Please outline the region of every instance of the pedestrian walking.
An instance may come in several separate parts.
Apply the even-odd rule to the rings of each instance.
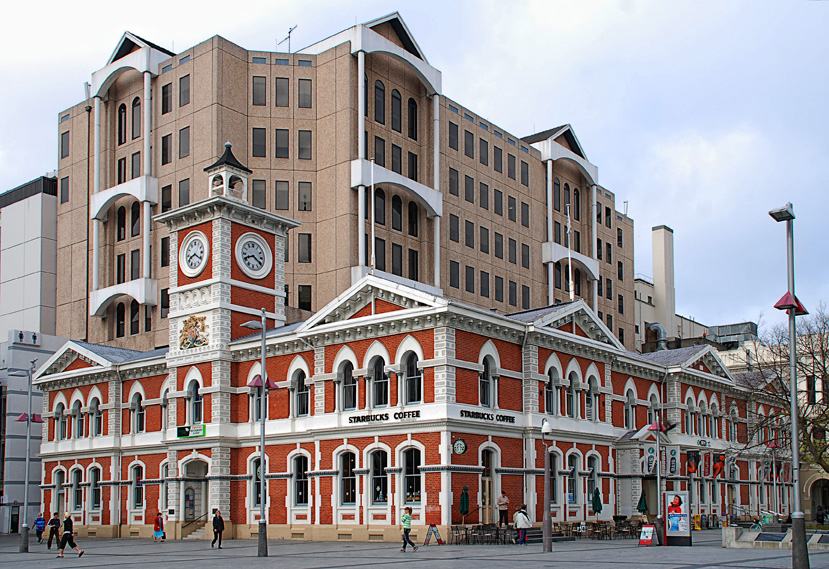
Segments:
[[[509,505],[510,501],[507,495],[505,490],[502,490],[501,494],[496,502],[498,508],[499,514],[499,528],[504,524],[509,525],[508,515]]]
[[[84,551],[79,549],[74,541],[73,522],[70,514],[66,512],[66,516],[63,525],[63,534],[59,546],[59,553],[58,558],[64,558],[64,551],[67,544],[78,552],[78,557],[81,557],[84,553]]]
[[[516,511],[514,515],[513,520],[518,531],[518,545],[526,545],[526,535],[528,527],[529,528],[533,526],[526,511],[526,505],[522,505],[519,510]]]
[[[59,532],[60,528],[60,522],[57,511],[55,512],[50,520],[49,519],[48,525],[50,529],[48,538],[47,543],[47,549],[51,549],[53,537],[57,546],[60,540],[60,536]]]
[[[214,547],[218,540],[218,548],[222,550],[222,533],[225,528],[223,519],[219,510],[216,510],[212,522],[214,537],[210,547]]]
[[[46,521],[44,518],[42,513],[39,513],[34,523],[38,543],[42,543],[43,539],[43,533],[45,529],[46,525]]]
[[[414,553],[419,548],[413,543],[409,537],[410,532],[411,532],[412,508],[408,506],[404,508],[404,512],[401,519],[403,530],[403,548],[399,551],[405,553],[407,544],[411,545]]]
[[[160,539],[162,543],[165,541],[164,526],[163,520],[161,512],[158,512],[154,524],[154,532],[153,536],[155,542]]]

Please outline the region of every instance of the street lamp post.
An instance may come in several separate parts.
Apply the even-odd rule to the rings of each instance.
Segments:
[[[31,448],[31,426],[33,421],[32,406],[32,377],[35,367],[36,359],[31,361],[31,367],[25,370],[17,369],[13,370],[9,375],[20,377],[27,376],[27,399],[28,411],[25,419],[27,423],[26,446],[26,452],[24,474],[24,503],[22,527],[19,548],[20,553],[29,553],[29,543],[28,534],[29,530],[28,523],[29,493],[30,462]]]
[[[260,435],[260,463],[259,467],[260,477],[260,516],[258,530],[258,557],[268,557],[267,524],[265,508],[265,425],[267,409],[266,392],[268,385],[266,374],[266,308],[261,308],[261,322],[251,321],[241,324],[242,327],[261,330],[261,368],[260,377],[261,381],[260,392],[260,420],[261,424]]]
[[[547,419],[543,419],[541,429],[542,440],[544,445],[544,487],[543,520],[542,530],[543,534],[543,552],[547,553],[552,551],[552,524],[550,508],[551,491],[550,468],[550,454],[547,447],[546,436],[552,433],[552,427],[550,423]]]
[[[787,243],[787,256],[788,292],[774,307],[781,310],[787,310],[789,330],[790,406],[793,486],[794,499],[792,516],[792,569],[808,569],[810,565],[805,532],[805,516],[802,510],[801,498],[799,431],[799,412],[796,367],[796,315],[805,311],[795,295],[794,254],[793,222],[795,218],[791,201],[783,207],[770,211],[769,215],[778,222],[786,221]]]

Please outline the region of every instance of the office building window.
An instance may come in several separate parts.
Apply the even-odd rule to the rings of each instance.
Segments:
[[[409,98],[408,103],[408,136],[410,139],[417,140],[418,136],[418,119],[417,110],[418,112],[417,102],[413,98]]]
[[[624,315],[624,299],[623,295],[618,295],[618,311],[620,315]]]
[[[187,206],[190,202],[190,179],[184,179],[179,182],[179,207]]]
[[[254,76],[252,79],[252,104],[255,106],[266,106],[266,77],[260,76]]]
[[[618,338],[621,343],[624,344],[624,339],[625,337],[623,328],[619,328],[618,333]]]
[[[580,193],[578,188],[573,188],[573,219],[578,221],[580,218]]]
[[[521,206],[521,225],[528,228],[530,227],[530,207],[528,203],[522,201]]]
[[[312,211],[312,186],[311,182],[298,182],[298,211]]]
[[[597,278],[597,293],[599,297],[602,297],[604,293],[603,292],[603,281],[601,278]]]
[[[266,157],[266,128],[252,128],[252,157]]]
[[[458,150],[459,148],[459,134],[458,125],[450,121],[449,124],[449,146],[451,149]]]
[[[170,237],[163,237],[161,240],[161,246],[160,259],[161,267],[168,267],[170,261],[169,257],[170,251]]]
[[[458,289],[459,287],[459,263],[455,261],[450,261],[450,287]]]
[[[172,162],[172,134],[169,134],[162,137],[161,142],[161,162],[163,166]]]
[[[489,186],[481,181],[479,187],[479,204],[481,208],[489,210]]]
[[[556,262],[554,265],[554,284],[555,288],[561,290],[562,288],[562,266],[560,262]]]
[[[402,259],[403,253],[403,249],[401,245],[394,243],[392,245],[392,274],[399,276],[403,275]]]
[[[465,266],[465,289],[467,292],[474,293],[475,291],[475,268],[470,266]]]
[[[120,284],[125,283],[126,279],[125,254],[119,254],[116,258],[116,284]]]
[[[509,301],[509,305],[513,306],[517,306],[517,283],[513,281],[509,281],[509,288],[508,292],[509,296],[508,301]]]
[[[297,307],[302,310],[311,311],[312,309],[312,290],[310,285],[298,285],[297,290]]]
[[[297,262],[302,263],[311,263],[312,258],[311,245],[311,233],[299,233],[297,238],[298,246],[298,253]]]
[[[134,237],[140,235],[140,213],[141,207],[138,201],[132,203],[131,210],[131,236]]]
[[[408,249],[408,278],[414,281],[419,281],[419,266],[418,251],[413,249]]]
[[[504,259],[503,235],[495,231],[494,236],[494,241],[495,257],[500,259]]]
[[[418,181],[418,156],[410,151],[408,154],[408,178],[414,181]]]
[[[163,187],[161,193],[161,209],[162,213],[163,213],[172,209],[172,186],[168,185]]]
[[[378,80],[375,83],[375,102],[374,115],[375,121],[381,124],[385,124],[385,89],[384,84]]]
[[[252,206],[264,209],[266,208],[266,180],[252,180]]]
[[[298,79],[298,104],[299,108],[312,108],[312,79]]]
[[[596,251],[598,260],[602,260],[603,258],[603,246],[602,241],[601,239],[597,239],[597,246]]]
[[[580,252],[580,232],[576,230],[577,231],[573,231],[573,248],[576,252]]]
[[[608,229],[612,227],[612,212],[611,208],[606,206],[605,209],[605,225]]]
[[[517,202],[515,197],[508,196],[508,220],[515,222],[517,219]]]
[[[398,89],[393,89],[391,96],[391,129],[397,132],[402,132],[402,99]]]
[[[485,298],[489,298],[490,292],[489,273],[484,271],[480,271],[480,295]]]
[[[386,255],[385,253],[386,249],[385,247],[386,243],[384,239],[379,238],[375,238],[375,266],[378,270],[382,271],[386,271]]]
[[[276,129],[275,136],[276,134],[276,158],[289,158],[289,133],[288,129]],[[309,148],[310,146],[310,136],[309,138]]]
[[[467,202],[474,203],[474,179],[469,176],[465,176],[465,199]]]
[[[482,138],[479,141],[479,159],[481,164],[487,166],[489,162],[488,142]]]
[[[499,189],[494,189],[493,194],[493,210],[496,215],[503,216],[503,193]]]
[[[459,218],[453,214],[450,214],[449,219],[450,217],[450,241],[459,242]]]
[[[621,248],[623,247],[623,232],[622,228],[617,228],[617,246]]]
[[[479,234],[480,245],[480,249],[482,253],[489,253],[489,231],[486,227],[480,226]]]
[[[136,249],[130,252],[130,277],[132,281],[140,277],[140,270],[141,266],[140,259],[140,250]]]
[[[179,158],[183,158],[190,155],[190,127],[186,127],[179,130]]]
[[[613,297],[612,292],[612,282],[610,278],[606,278],[605,284],[606,298],[611,301]]]
[[[515,180],[516,178],[516,158],[513,154],[508,154],[508,178]]]
[[[513,264],[517,264],[517,243],[515,239],[510,238],[508,242],[508,261]]]
[[[504,298],[504,281],[502,277],[496,276],[495,279],[495,300],[498,302],[503,302]]]
[[[65,177],[60,180],[60,203],[67,203],[69,200],[69,177]]]
[[[529,187],[529,166],[527,162],[521,161],[521,184],[525,186]]]
[[[161,101],[161,111],[162,115],[171,112],[173,100],[172,99],[172,83],[167,84],[162,86]],[[120,109],[119,111],[119,126],[120,124]]]
[[[467,247],[474,248],[474,223],[470,221],[465,221],[465,243]]]
[[[118,145],[124,144],[126,142],[127,132],[127,110],[125,104],[121,104],[118,109],[117,122],[117,139]],[[63,142],[62,137],[61,138],[61,142]]]
[[[522,267],[529,269],[530,265],[530,248],[528,244],[522,244]]]
[[[385,139],[375,136],[375,147],[374,152],[375,164],[382,167],[385,167]]]
[[[379,189],[375,189],[375,210],[374,208],[375,222],[381,225],[385,225],[386,221],[385,222],[386,217],[385,216],[386,212],[385,205],[386,202],[385,197],[385,192],[381,189],[377,188]]]
[[[605,259],[607,263],[612,263],[612,248],[611,243],[607,242],[605,243],[606,247],[606,254]]]
[[[449,191],[451,195],[459,196],[459,176],[458,171],[452,168],[449,168]]]
[[[561,211],[561,189],[560,182],[557,177],[554,181],[553,201],[554,209],[557,211]]]
[[[497,146],[493,146],[493,165],[495,171],[501,173],[503,172],[502,158],[503,150]]]
[[[275,210],[289,210],[289,181],[275,181]]]
[[[312,131],[308,130],[298,130],[298,158],[302,160],[308,160],[312,159]]]
[[[160,295],[160,318],[164,319],[168,317],[169,309],[169,289],[166,288],[161,290]]]
[[[418,236],[419,214],[419,208],[415,201],[410,201],[408,205],[408,233],[410,236],[417,237]]]
[[[402,199],[396,195],[392,197],[391,204],[391,210],[392,214],[391,219],[391,228],[398,231],[402,231]]]
[[[561,233],[562,227],[560,223],[561,222],[555,221],[554,224],[554,242],[558,244],[562,244],[561,237]]]
[[[465,131],[465,154],[466,156],[474,159],[474,138],[475,138],[473,133],[469,131]]]
[[[185,106],[190,103],[190,77],[191,76],[187,75],[180,78],[179,83],[179,96],[180,100],[179,107]]]
[[[392,159],[392,171],[399,174],[402,174],[402,148],[392,143],[391,147]]]
[[[140,152],[134,152],[131,157],[131,179],[138,178],[141,174],[141,156]]]
[[[140,306],[137,301],[133,300],[130,304],[130,334],[134,335],[140,332]]]
[[[141,103],[140,99],[136,97],[133,101],[131,110],[132,112],[131,120],[132,124],[132,128],[131,137],[133,140],[139,138],[141,135]]]
[[[530,309],[530,289],[527,285],[522,285],[522,310],[526,310]]]
[[[617,274],[618,280],[623,281],[624,279],[624,271],[623,262],[618,260],[617,265]]]
[[[289,107],[289,78],[276,77],[275,80],[275,94],[276,92],[275,103],[276,107]]]

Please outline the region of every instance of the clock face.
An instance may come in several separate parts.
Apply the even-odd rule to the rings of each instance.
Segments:
[[[236,262],[244,273],[249,277],[255,279],[261,279],[265,277],[270,273],[273,263],[273,256],[270,246],[264,238],[256,233],[251,232],[243,235],[236,241],[235,252]]]
[[[453,449],[456,454],[461,454],[465,453],[467,447],[465,441],[462,439],[458,439],[454,442]]]
[[[181,244],[179,256],[179,266],[184,274],[189,277],[199,276],[206,266],[210,251],[209,243],[205,235],[200,231],[192,231],[186,235]]]

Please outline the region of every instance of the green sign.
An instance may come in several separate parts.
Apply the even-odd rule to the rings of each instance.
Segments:
[[[177,438],[190,438],[201,437],[205,436],[205,425],[191,425],[189,426],[181,426],[177,427]]]

